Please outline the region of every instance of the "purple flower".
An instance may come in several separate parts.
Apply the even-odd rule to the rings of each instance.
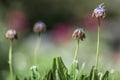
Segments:
[[[103,18],[104,19],[106,15],[104,7],[104,3],[100,4],[97,8],[95,8],[92,14],[92,17],[101,18]]]

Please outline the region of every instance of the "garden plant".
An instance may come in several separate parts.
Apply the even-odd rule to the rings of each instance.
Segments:
[[[45,32],[46,28],[46,25],[42,21],[38,22],[34,25],[33,30],[38,36],[37,35],[36,45],[33,53],[33,66],[29,67],[31,68],[29,69],[31,74],[28,74],[28,76],[24,78],[20,78],[18,74],[17,76],[14,72],[13,74],[12,63],[12,56],[13,48],[14,46],[12,45],[15,39],[17,39],[17,32],[13,29],[8,30],[6,34],[6,38],[10,41],[9,52],[9,61],[10,76],[10,80],[119,80],[115,78],[117,76],[111,74],[110,72],[106,70],[105,72],[99,72],[99,55],[100,37],[101,19],[104,19],[106,16],[104,5],[103,3],[99,5],[95,8],[91,16],[94,18],[97,18],[98,22],[98,34],[96,44],[97,42],[96,52],[97,53],[93,55],[96,55],[96,61],[95,65],[92,66],[90,71],[87,72],[89,73],[84,73],[85,63],[82,64],[82,66],[79,66],[78,61],[78,57],[77,59],[79,49],[80,47],[80,43],[85,40],[86,36],[83,28],[79,27],[73,31],[72,38],[74,39],[76,46],[76,47],[73,60],[69,68],[66,67],[63,60],[62,61],[62,57],[57,57],[53,58],[52,63],[52,64],[51,68],[44,73],[40,73],[38,63],[38,53],[37,55],[40,45],[40,41],[42,32]]]

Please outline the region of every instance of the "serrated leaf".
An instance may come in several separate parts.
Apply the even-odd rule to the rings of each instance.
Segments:
[[[68,71],[61,58],[62,57],[57,57],[56,59],[57,69],[59,76],[60,80],[68,80]]]
[[[48,77],[49,77],[53,78],[50,80],[68,80],[68,71],[61,58],[62,57],[56,57],[58,58],[54,58],[53,61],[51,72],[50,71]]]
[[[56,80],[56,71],[57,69],[56,58],[53,59],[52,69],[51,76],[53,80]]]
[[[47,77],[47,80],[54,80],[53,77],[52,71],[50,69],[47,75],[48,76],[44,76]]]
[[[77,78],[77,77],[79,70],[78,61],[74,61],[71,66],[70,70],[70,74],[71,80],[76,80]]]

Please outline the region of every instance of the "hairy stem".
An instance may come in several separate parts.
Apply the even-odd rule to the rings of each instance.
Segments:
[[[9,53],[9,61],[7,62],[9,62],[10,74],[10,80],[13,80],[13,75],[12,62],[12,46],[13,40],[10,40]]]

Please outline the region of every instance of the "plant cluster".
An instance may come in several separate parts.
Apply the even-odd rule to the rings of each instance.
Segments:
[[[19,76],[15,76],[13,75],[12,62],[12,56],[13,40],[16,39],[17,39],[17,32],[13,29],[8,30],[6,34],[6,38],[10,40],[9,55],[9,60],[10,76],[10,80],[115,80],[109,76],[109,71],[107,71],[104,73],[100,73],[98,69],[99,55],[100,36],[100,28],[101,24],[100,26],[101,19],[104,19],[106,15],[104,7],[104,6],[103,2],[102,4],[98,5],[98,7],[94,9],[93,14],[92,12],[92,17],[94,17],[98,19],[98,28],[97,45],[96,58],[96,62],[95,67],[94,65],[88,75],[84,73],[85,63],[83,63],[82,67],[81,65],[81,69],[78,64],[78,59],[77,59],[79,47],[80,42],[84,40],[86,36],[85,37],[85,33],[83,29],[84,28],[78,28],[73,32],[72,37],[77,41],[77,45],[76,46],[74,58],[71,66],[70,69],[67,68],[62,60],[62,58],[61,57],[57,57],[53,59],[52,66],[45,74],[39,72],[39,69],[37,65],[38,65],[37,60],[37,56],[38,56],[37,52],[39,48],[41,33],[45,31],[46,30],[46,26],[45,23],[41,22],[37,22],[34,26],[33,28],[34,32],[38,34],[38,37],[36,42],[36,46],[34,52],[34,58],[33,65],[35,65],[30,68],[31,73],[32,74],[28,76],[30,77],[25,77],[24,79],[20,79]]]

